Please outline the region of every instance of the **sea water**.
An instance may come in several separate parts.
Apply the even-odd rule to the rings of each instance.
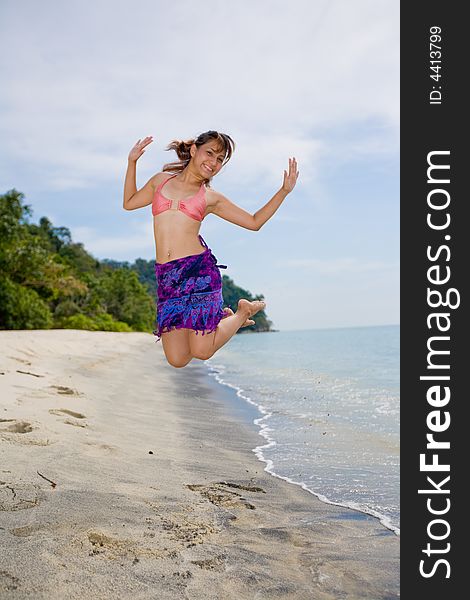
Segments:
[[[301,486],[324,501],[349,507],[378,517],[385,526],[399,534],[399,326],[382,326],[337,329],[286,331],[236,335],[206,363],[210,373],[219,383],[233,388],[241,401],[254,405],[259,415],[254,420],[263,439],[253,451],[266,464],[265,469],[274,475]]]

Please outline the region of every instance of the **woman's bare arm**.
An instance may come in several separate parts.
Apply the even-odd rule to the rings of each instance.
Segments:
[[[257,231],[272,217],[282,203],[285,198],[293,189],[297,180],[298,175],[296,158],[289,159],[289,172],[284,171],[284,178],[283,185],[265,205],[253,214],[246,211],[232,202],[222,194],[216,193],[216,200],[212,212],[223,219],[247,229]]]
[[[146,206],[152,203],[156,180],[159,174],[152,177],[147,182],[140,190],[137,190],[136,181],[136,167],[137,161],[140,157],[145,152],[144,148],[154,140],[149,136],[142,140],[138,140],[129,153],[128,162],[124,185],[123,206],[124,210],[132,210]]]

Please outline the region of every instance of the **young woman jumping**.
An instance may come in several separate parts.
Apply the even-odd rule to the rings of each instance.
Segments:
[[[255,324],[251,317],[266,306],[264,302],[240,299],[235,313],[229,308],[223,309],[221,268],[227,267],[217,264],[217,260],[199,233],[202,220],[210,213],[249,230],[259,230],[274,214],[285,198],[294,188],[298,175],[296,158],[289,159],[288,171],[284,171],[283,185],[266,204],[252,215],[209,186],[211,180],[229,160],[234,150],[234,142],[227,134],[207,130],[195,139],[172,142],[166,149],[176,151],[179,161],[164,165],[163,170],[150,178],[139,191],[136,186],[136,163],[153,140],[152,135],[137,141],[129,153],[124,188],[124,209],[131,210],[152,205],[154,233],[156,247],[157,313],[155,334],[162,342],[165,355],[169,364],[175,367],[184,367],[194,358],[205,360],[211,357],[242,327]]]

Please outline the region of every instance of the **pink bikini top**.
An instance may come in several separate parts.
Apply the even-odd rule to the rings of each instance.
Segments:
[[[154,216],[172,208],[173,201],[177,203],[176,210],[179,210],[194,220],[201,221],[203,220],[206,206],[205,191],[205,187],[202,183],[198,192],[192,197],[177,201],[175,201],[165,197],[161,192],[164,185],[172,178],[177,175],[172,175],[159,185],[155,192],[152,204],[152,213]]]

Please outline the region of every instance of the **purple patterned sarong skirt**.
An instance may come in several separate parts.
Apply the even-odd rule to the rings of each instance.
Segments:
[[[155,263],[155,271],[157,283],[157,305],[156,328],[153,332],[159,342],[161,334],[176,329],[187,328],[203,334],[215,331],[221,319],[225,316],[223,311],[222,280],[219,268],[228,268],[224,265],[217,265],[217,259],[199,234],[199,239],[206,249],[201,253],[180,258],[164,263]]]

